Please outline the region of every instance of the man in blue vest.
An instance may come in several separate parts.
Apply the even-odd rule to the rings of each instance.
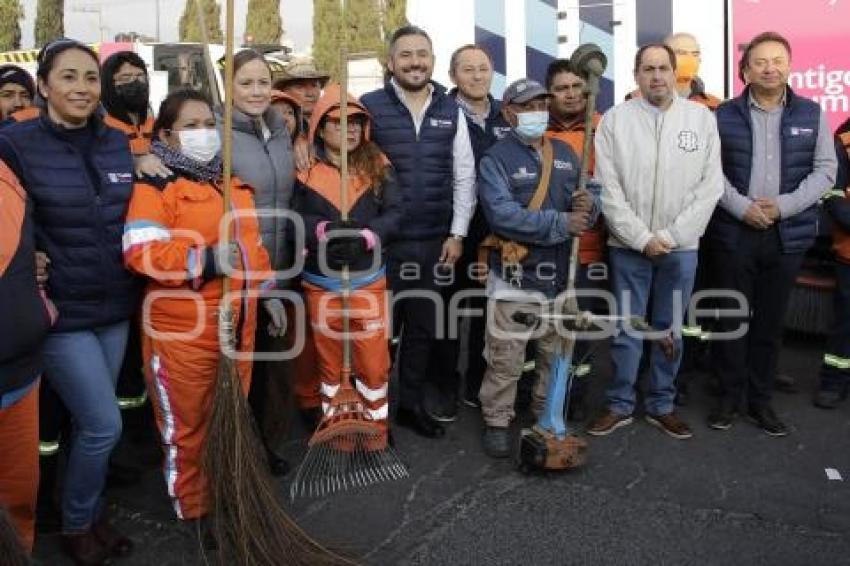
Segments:
[[[712,349],[723,392],[719,406],[708,418],[711,429],[729,430],[740,407],[770,436],[786,436],[788,429],[771,408],[784,315],[795,278],[804,254],[815,239],[817,228],[817,202],[835,183],[837,162],[832,136],[823,112],[816,103],[795,94],[788,86],[792,48],[784,37],[771,31],[756,36],[746,47],[739,64],[739,77],[748,84],[741,95],[720,105],[716,114],[721,141],[725,191],[706,234],[715,288],[739,292],[747,301],[742,305],[727,301],[729,307],[739,306],[742,317],[719,320],[721,331],[747,330],[742,336],[732,340],[718,338]]]
[[[465,115],[471,143],[477,167],[486,150],[512,130],[502,116],[500,103],[490,93],[493,75],[493,62],[488,52],[480,45],[468,44],[457,48],[450,57],[449,76],[455,86],[449,93],[453,97]],[[482,316],[471,316],[468,328],[466,349],[462,352],[466,357],[463,392],[462,400],[467,406],[480,407],[478,395],[486,367],[484,356],[484,325],[486,317],[486,299],[480,284],[473,280],[474,263],[478,261],[478,247],[490,231],[479,202],[471,222],[464,244],[463,254],[456,267],[456,289],[482,291],[480,296],[470,297],[464,306],[474,311],[481,312]],[[441,340],[438,344],[438,358],[453,362],[458,358],[458,340]],[[442,395],[441,404],[435,408],[443,418],[456,414],[457,404],[452,402],[452,395]]]
[[[394,330],[403,329],[403,338],[396,360],[399,372],[400,396],[396,422],[423,436],[434,438],[444,436],[444,427],[426,412],[423,399],[437,328],[437,314],[443,307],[439,295],[450,287],[454,264],[462,254],[462,244],[475,208],[475,164],[465,117],[445,88],[431,80],[434,62],[431,40],[425,31],[413,25],[397,29],[390,40],[387,67],[391,76],[384,88],[365,94],[361,100],[373,117],[371,137],[393,163],[403,195],[405,217],[397,240],[393,242],[388,254],[388,274],[394,297]]]

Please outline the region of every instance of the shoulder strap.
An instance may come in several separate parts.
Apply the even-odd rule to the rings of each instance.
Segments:
[[[543,149],[541,174],[539,182],[535,192],[527,208],[529,210],[539,210],[548,193],[549,185],[553,163],[553,150],[551,142],[548,138],[543,138]]]

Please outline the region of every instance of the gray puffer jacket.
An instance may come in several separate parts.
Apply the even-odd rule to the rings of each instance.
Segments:
[[[264,141],[260,121],[234,108],[233,119],[233,173],[255,190],[255,202],[257,210],[291,210],[294,178],[294,161],[290,134],[280,113],[270,108],[262,117],[271,134],[268,140]],[[262,240],[269,254],[272,267],[278,271],[292,265],[292,252],[288,249],[286,235],[287,221],[284,217],[259,217],[259,227]]]

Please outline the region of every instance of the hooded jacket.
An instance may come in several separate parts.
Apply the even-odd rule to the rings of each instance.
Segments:
[[[298,173],[295,207],[304,220],[306,243],[305,278],[309,280],[309,275],[321,273],[318,257],[318,243],[317,228],[320,223],[341,220],[340,184],[341,178],[339,169],[326,160],[323,143],[316,135],[319,125],[327,114],[340,108],[341,97],[338,85],[332,85],[327,88],[317,104],[311,117],[309,133],[309,141],[315,146],[318,159],[308,171]],[[385,257],[387,247],[398,234],[403,214],[401,194],[390,164],[384,155],[379,154],[387,169],[387,173],[380,187],[373,187],[367,178],[349,169],[348,197],[349,219],[371,230],[377,238],[376,246]],[[358,114],[365,115],[366,123],[363,131],[364,141],[370,141],[371,118],[365,107],[349,95],[349,115]],[[375,271],[375,267],[383,265],[383,256],[378,263],[374,255],[361,259],[352,266],[352,272]]]
[[[640,97],[617,105],[605,113],[595,136],[595,176],[602,185],[602,209],[610,234],[608,244],[641,252],[653,237],[660,237],[679,250],[696,249],[713,211],[724,190],[724,182],[720,155],[721,147],[714,115],[704,106],[675,96],[667,111],[660,111]]]
[[[294,178],[294,162],[291,140],[283,118],[278,111],[270,107],[261,117],[268,130],[269,136],[266,140],[260,120],[235,109],[233,113],[233,173],[254,189],[254,195],[257,211],[271,211],[274,215],[266,216],[258,213],[261,239],[268,252],[273,269],[282,270],[291,266],[292,258],[287,242],[286,233],[288,221],[284,215],[291,210]],[[219,129],[223,121],[218,119]]]

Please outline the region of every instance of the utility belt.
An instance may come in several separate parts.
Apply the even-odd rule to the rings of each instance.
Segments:
[[[499,252],[503,267],[511,273],[521,273],[521,263],[528,255],[529,251],[527,246],[518,242],[494,234],[489,234],[481,243],[478,248],[478,262],[489,266],[489,260],[493,252]],[[539,210],[548,193],[553,161],[553,149],[549,138],[544,138],[543,143],[541,175],[534,193],[526,209],[533,211]],[[486,283],[488,273],[476,269],[475,278],[481,284]]]

